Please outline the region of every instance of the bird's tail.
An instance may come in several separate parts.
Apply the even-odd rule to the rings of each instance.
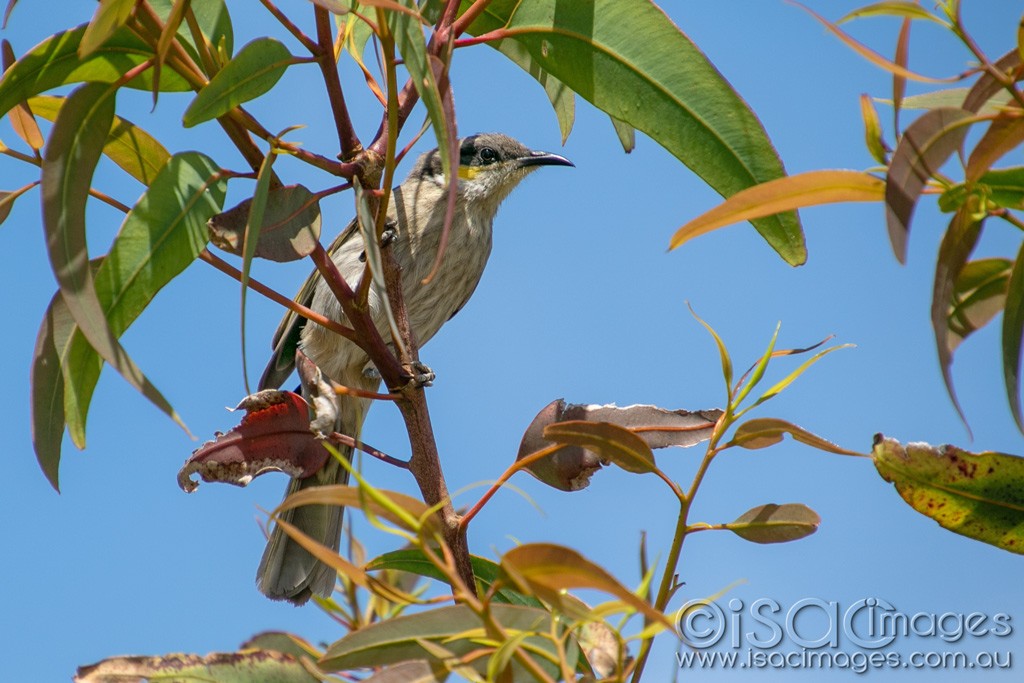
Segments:
[[[305,603],[314,595],[327,598],[332,592],[336,581],[336,571],[316,558],[285,533],[280,525],[274,525],[257,571],[256,585],[268,598],[288,601],[298,605]],[[339,506],[317,505],[304,505],[284,511],[280,516],[282,520],[292,525],[315,541],[337,552],[339,548],[344,508]],[[332,458],[317,474],[303,479],[291,479],[286,496],[310,487],[348,483],[348,471]],[[351,457],[350,449],[342,448],[342,456]]]

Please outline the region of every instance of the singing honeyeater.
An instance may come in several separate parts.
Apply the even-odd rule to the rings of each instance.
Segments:
[[[422,284],[436,260],[445,220],[448,187],[440,155],[436,149],[421,156],[403,183],[396,188],[388,207],[388,220],[395,233],[390,247],[402,270],[403,294],[411,327],[419,344],[425,343],[467,302],[478,283],[492,247],[492,224],[500,203],[530,172],[543,165],[573,165],[560,155],[530,150],[507,135],[491,133],[462,138],[459,149],[457,203],[440,269],[427,284]],[[261,388],[277,388],[293,370],[296,345],[337,384],[375,392],[380,382],[365,352],[352,341],[289,312],[274,335],[274,354],[261,380]],[[329,596],[336,580],[336,574],[275,526],[257,572],[257,585],[266,596],[301,604],[314,595]],[[286,511],[282,518],[318,542],[336,550],[339,546],[343,507],[308,505]],[[353,222],[332,244],[332,258],[345,280],[354,288],[363,275],[366,261],[363,238]],[[342,323],[347,321],[336,298],[318,273],[312,274],[296,299],[319,313]],[[369,400],[339,395],[337,431],[358,437]],[[332,458],[317,475],[291,481],[288,493],[309,487],[347,482],[347,471]],[[386,293],[372,285],[368,303],[375,323],[385,341],[390,340],[390,331],[381,302]]]

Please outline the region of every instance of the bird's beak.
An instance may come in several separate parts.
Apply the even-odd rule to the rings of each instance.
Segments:
[[[521,157],[517,160],[519,167],[524,167],[548,165],[557,165],[574,167],[573,163],[565,157],[551,153],[539,151],[531,151],[528,156]]]

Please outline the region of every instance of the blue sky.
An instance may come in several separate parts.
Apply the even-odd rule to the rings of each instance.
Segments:
[[[945,218],[926,200],[916,214],[907,267],[891,256],[880,205],[845,205],[802,212],[811,258],[798,270],[784,265],[748,224],[725,229],[665,253],[675,228],[717,203],[717,194],[643,134],[634,153],[624,156],[606,116],[578,101],[576,126],[564,149],[544,93],[531,78],[486,47],[458,53],[452,76],[461,133],[503,130],[533,147],[566,154],[578,168],[540,170],[512,195],[498,215],[493,256],[473,300],[421,353],[439,377],[428,397],[449,486],[468,506],[514,457],[523,430],[539,409],[558,396],[579,403],[647,403],[690,410],[722,406],[723,391],[715,345],[686,309],[686,301],[720,333],[741,369],[759,356],[781,320],[780,347],[803,347],[830,335],[857,347],[831,355],[757,415],[785,418],[851,449],[868,450],[876,431],[906,441],[958,444],[973,450],[1023,452],[1003,394],[997,327],[980,332],[958,351],[953,376],[975,436],[972,443],[942,388],[928,317],[933,262]],[[262,629],[290,630],[314,641],[332,641],[342,634],[319,610],[272,603],[257,593],[252,580],[264,541],[256,521],[279,501],[285,478],[265,476],[246,489],[207,485],[188,497],[177,488],[174,475],[196,444],[110,371],[103,374],[92,406],[85,453],[66,443],[58,496],[37,469],[29,434],[28,376],[36,329],[56,285],[45,256],[36,192],[22,198],[0,230],[7,347],[0,361],[8,396],[3,413],[8,491],[0,500],[9,545],[0,568],[0,640],[9,646],[0,663],[0,680],[67,681],[77,667],[115,654],[228,651]],[[805,502],[824,518],[818,533],[797,543],[761,547],[721,532],[689,538],[679,570],[686,585],[674,606],[744,581],[728,595],[746,603],[769,597],[788,607],[807,597],[849,605],[866,598],[883,598],[904,613],[1009,613],[1014,633],[1005,638],[966,639],[951,646],[934,637],[901,640],[896,651],[1022,651],[1021,558],[947,532],[907,507],[867,460],[826,455],[789,442],[765,451],[728,453],[716,460],[697,497],[694,519],[722,523],[761,503]],[[796,6],[773,0],[695,0],[665,4],[669,14],[725,75],[761,119],[790,173],[825,168],[869,168],[857,98],[862,93],[889,98],[891,79],[843,46]],[[637,547],[643,530],[653,557],[664,559],[676,517],[672,497],[655,478],[607,469],[583,493],[560,494],[521,474],[512,481],[536,503],[510,490],[498,494],[471,525],[470,544],[476,553],[492,557],[517,542],[554,542],[573,546],[632,586],[638,582]],[[162,293],[124,338],[125,346],[201,439],[233,425],[226,410],[245,394],[239,357],[237,284],[198,262]],[[298,65],[285,76],[281,95],[254,102],[251,108],[272,131],[304,122],[294,137],[313,149],[334,150],[315,67]],[[89,19],[94,3],[74,3],[58,15],[45,3],[21,0],[3,34],[20,53],[57,29]],[[1001,0],[965,2],[966,24],[993,58],[1015,45],[1020,8]],[[912,40],[911,66],[935,76],[963,71],[968,52],[935,27],[919,25]],[[129,118],[152,132],[177,123],[190,98],[164,94],[153,114],[148,94],[121,98]],[[257,374],[281,311],[260,297],[249,297],[250,372]],[[407,451],[396,410],[378,405],[364,428],[367,441],[398,457]],[[210,123],[172,137],[171,150],[199,149],[225,165],[242,166]],[[360,136],[370,139],[380,116],[353,69],[342,72]],[[1013,680],[1011,671],[901,670],[873,672],[877,679]],[[237,47],[269,30],[270,18],[256,3],[232,3]],[[898,22],[874,18],[853,25],[853,34],[890,54]],[[255,275],[290,295],[309,267],[259,263]],[[993,222],[977,254],[1009,256],[1020,246],[1016,231]],[[657,452],[660,466],[678,480],[689,483],[700,454],[675,449]],[[94,250],[103,250],[121,222],[115,212],[98,208],[89,215]],[[408,474],[371,461],[365,472],[380,487],[416,492]],[[131,204],[142,187],[107,165],[96,183]],[[649,680],[666,680],[675,669],[674,642],[665,637],[649,662]],[[0,158],[0,189],[10,190],[31,180],[31,168]],[[284,158],[278,170],[290,181],[326,188],[331,182]],[[325,232],[331,234],[352,215],[348,196],[325,204]],[[394,548],[395,541],[359,525],[371,554]],[[844,1],[810,3],[833,20],[858,4]],[[311,30],[310,4],[297,0],[281,4]],[[711,680],[744,680],[753,673],[718,670],[702,673]],[[232,181],[229,206],[251,193],[252,183]],[[13,145],[14,137],[5,119],[0,138]],[[774,377],[796,366],[778,361]],[[762,671],[779,679],[802,674]]]

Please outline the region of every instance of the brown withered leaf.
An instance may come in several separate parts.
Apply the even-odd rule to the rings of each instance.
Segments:
[[[651,448],[663,448],[671,446],[689,447],[706,440],[710,437],[714,424],[723,412],[717,409],[700,411],[669,410],[650,405],[636,405],[620,407],[614,405],[568,404],[562,399],[557,399],[540,411],[525,431],[517,456],[517,461],[557,443],[544,437],[544,430],[555,423],[576,421],[609,423],[629,430],[641,439]],[[576,491],[587,487],[593,473],[608,463],[597,454],[578,445],[569,445],[529,465],[525,468],[539,480],[555,488],[566,491]]]
[[[291,185],[269,190],[255,255],[272,261],[283,262],[301,259],[311,253],[319,239],[321,223],[321,215],[318,198],[303,185]],[[212,243],[219,248],[235,255],[242,256],[245,232],[252,202],[251,197],[232,208],[209,219],[207,225]]]
[[[198,473],[203,481],[228,483],[244,487],[254,478],[268,471],[279,471],[298,478],[309,477],[323,466],[329,455],[322,442],[311,429],[308,403],[300,396],[292,392],[273,390],[265,390],[246,397],[237,407],[247,410],[242,422],[225,434],[218,433],[213,441],[208,441],[193,452],[178,474],[178,484],[186,492],[193,492],[199,485],[191,476]]]

